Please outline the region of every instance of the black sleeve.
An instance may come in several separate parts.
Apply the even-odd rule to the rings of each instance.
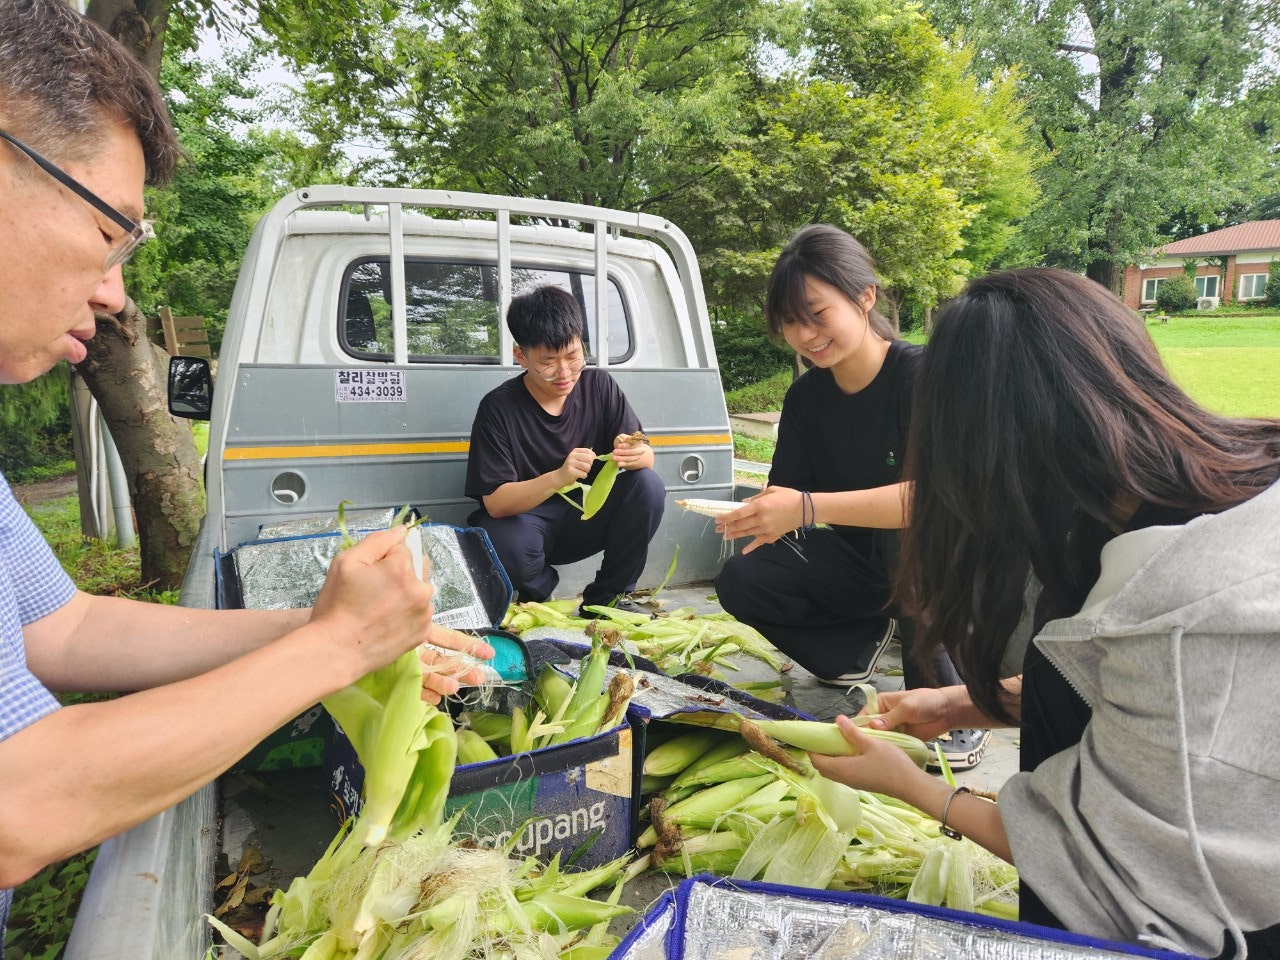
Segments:
[[[500,407],[491,394],[482,399],[472,427],[468,457],[465,495],[479,501],[505,483],[520,480],[510,453],[513,447],[506,419],[500,415]]]
[[[810,421],[813,415],[810,385],[808,372],[793,383],[785,395],[779,422],[778,437],[768,479],[768,484],[798,489],[810,489],[814,484],[815,471],[808,447],[812,441],[813,433]]]
[[[613,438],[620,434],[630,434],[642,429],[640,422],[620,386],[612,376],[607,375],[600,378],[602,409],[608,410],[605,420],[609,425],[608,444],[601,453],[613,449]]]

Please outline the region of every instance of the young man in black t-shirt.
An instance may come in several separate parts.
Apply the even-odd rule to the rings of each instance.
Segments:
[[[468,522],[485,529],[521,600],[544,600],[552,595],[560,579],[554,565],[576,562],[603,551],[601,566],[583,592],[583,605],[631,606],[624,596],[634,589],[645,564],[649,544],[660,523],[665,503],[665,487],[653,469],[654,453],[646,442],[627,442],[642,426],[615,380],[604,370],[587,367],[582,338],[584,319],[579,303],[568,291],[546,285],[512,300],[506,319],[515,343],[514,359],[526,372],[502,384],[482,398],[471,432],[466,494],[481,503]],[[589,482],[604,464],[595,457],[609,451],[620,468],[616,481],[603,507],[589,519],[556,492],[578,481]]]

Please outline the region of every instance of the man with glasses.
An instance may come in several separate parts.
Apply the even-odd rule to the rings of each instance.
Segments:
[[[12,887],[55,861],[92,846],[176,803],[217,776],[273,731],[311,705],[426,640],[491,658],[489,646],[431,626],[431,587],[415,576],[402,529],[371,535],[338,559],[313,611],[208,611],[96,596],[78,591],[0,476],[0,954]],[[79,363],[95,330],[95,315],[120,312],[126,303],[120,266],[150,231],[142,218],[143,184],[168,179],[181,153],[159,91],[150,76],[119,44],[60,0],[0,0],[0,232],[6,247],[0,262],[0,383],[27,383],[64,360]],[[50,691],[137,691],[117,699],[62,708]],[[432,673],[427,697],[456,692],[458,680]]]
[[[648,443],[633,437],[642,427],[617,383],[607,371],[587,366],[583,342],[584,314],[575,296],[557,286],[544,286],[511,300],[506,322],[516,344],[513,357],[526,372],[502,384],[482,399],[471,432],[466,493],[481,504],[468,521],[485,529],[521,600],[543,600],[553,595],[560,578],[555,566],[582,560],[604,551],[599,570],[583,591],[580,615],[594,616],[588,607],[612,605],[633,611],[639,609],[627,596],[636,586],[665,507],[665,487],[653,469],[654,453]],[[603,466],[599,454],[611,454],[620,468],[614,486],[600,510],[589,518],[557,492],[578,482],[589,482]]]

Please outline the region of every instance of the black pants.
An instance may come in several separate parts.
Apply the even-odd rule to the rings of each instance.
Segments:
[[[888,548],[879,556],[865,555],[835,531],[819,529],[789,540],[800,547],[800,554],[781,541],[729,558],[715,582],[720,605],[737,619],[757,629],[779,649],[815,675],[827,679],[864,670],[871,653],[884,634],[887,618],[895,614],[889,607],[893,551]],[[904,681],[908,688],[930,685],[910,656],[911,624],[902,624]],[[944,650],[939,650],[934,662],[939,686],[961,682]],[[894,537],[892,532],[884,531],[883,538]]]
[[[554,566],[576,562],[603,551],[603,558],[594,580],[583,589],[583,604],[608,604],[620,594],[633,591],[646,563],[649,543],[657,530],[665,508],[665,489],[660,476],[650,469],[620,472],[603,507],[590,520],[583,520],[581,512],[558,496],[553,496],[529,511],[511,517],[493,518],[482,508],[470,515],[468,523],[485,529],[506,572],[523,600],[543,600],[553,595],[560,579]]]

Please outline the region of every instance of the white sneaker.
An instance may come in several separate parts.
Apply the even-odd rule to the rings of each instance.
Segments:
[[[992,736],[991,730],[971,728],[953,730],[930,740],[925,744],[928,749],[927,769],[941,770],[934,747],[935,742],[940,745],[942,754],[952,771],[973,769],[981,762]]]
[[[821,684],[837,687],[851,687],[865,682],[870,678],[879,659],[892,640],[897,630],[897,624],[895,618],[887,618],[883,628],[877,628],[877,632],[872,635],[872,643],[863,649],[858,667],[853,671],[831,678],[817,678]]]

